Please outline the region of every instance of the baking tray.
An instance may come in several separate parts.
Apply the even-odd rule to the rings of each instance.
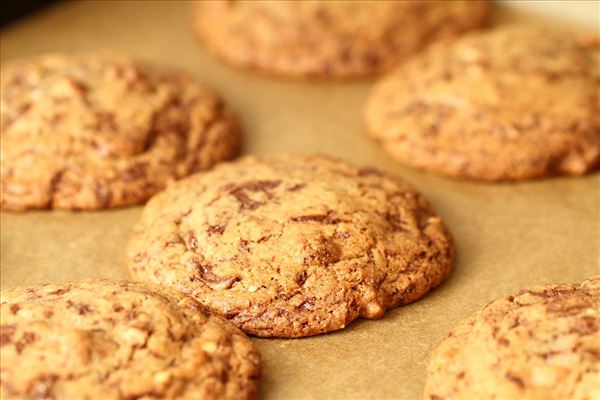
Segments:
[[[61,3],[1,32],[0,61],[46,52],[115,48],[139,57],[184,68],[219,91],[240,117],[246,134],[243,154],[298,153],[325,152],[358,164],[370,164],[397,174],[419,188],[432,202],[456,239],[458,256],[454,270],[446,282],[416,303],[390,311],[379,321],[358,320],[342,331],[303,339],[253,339],[263,358],[263,371],[260,399],[336,398],[387,398],[410,399],[420,398],[429,353],[445,331],[493,299],[532,284],[560,281],[578,281],[599,272],[600,222],[600,178],[598,173],[579,178],[557,178],[510,184],[489,184],[447,179],[408,169],[397,164],[375,143],[366,136],[362,119],[362,109],[372,81],[324,82],[296,81],[266,77],[230,68],[205,52],[193,37],[190,20],[190,4],[183,2],[131,2],[101,1]],[[128,278],[123,250],[132,226],[140,213],[140,207],[98,212],[55,212],[1,213],[1,288],[47,281],[77,280],[94,277]],[[496,22],[537,20],[576,23],[583,29],[598,29],[598,2],[507,2],[496,7]]]

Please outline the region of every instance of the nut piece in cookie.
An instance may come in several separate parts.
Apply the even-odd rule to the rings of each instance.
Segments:
[[[183,71],[136,61],[125,55],[103,52],[65,54],[49,54],[30,59],[13,61],[3,64],[0,80],[1,208],[11,210],[42,209],[103,209],[142,203],[165,186],[167,182],[209,167],[217,162],[231,157],[237,149],[240,138],[238,124],[229,110],[214,94]]]
[[[600,398],[600,275],[584,280],[581,284],[556,284],[536,286],[493,301],[476,314],[447,333],[432,355],[429,366],[425,390],[425,400],[488,399],[557,399],[589,400]]]
[[[128,262],[131,273],[137,279],[175,288],[195,298],[206,307],[230,320],[248,333],[260,336],[301,337],[342,329],[357,317],[380,318],[387,309],[415,301],[446,278],[452,266],[454,251],[452,238],[425,198],[400,180],[372,168],[359,168],[336,159],[322,156],[278,156],[261,158],[248,157],[236,162],[223,164],[208,172],[197,174],[175,183],[150,201],[136,225],[128,246]]]
[[[220,317],[210,314],[194,300],[178,292],[140,283],[93,280],[80,283],[48,284],[3,290],[0,307],[2,318],[0,328],[1,363],[0,396],[4,399],[158,399],[250,399],[255,397],[260,372],[259,357],[250,340],[238,329]]]
[[[488,12],[488,2],[484,0],[423,1],[419,0],[387,1],[332,1],[328,0],[306,1],[284,1],[198,1],[194,10],[194,23],[197,34],[212,51],[231,64],[274,74],[298,77],[353,77],[379,73],[408,58],[433,42],[454,37],[466,31],[480,27],[485,23]]]
[[[366,122],[369,132],[396,159],[406,165],[450,176],[492,181],[505,180],[520,180],[555,175],[581,175],[597,167],[600,160],[600,47],[597,40],[584,40],[571,33],[532,26],[509,26],[462,37],[453,42],[436,45],[401,66],[374,87],[366,107]]]

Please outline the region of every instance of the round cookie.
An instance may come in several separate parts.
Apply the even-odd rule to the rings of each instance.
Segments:
[[[422,196],[397,179],[371,168],[358,168],[338,160],[322,156],[277,156],[261,158],[248,157],[240,161],[220,165],[206,173],[198,174],[178,182],[153,198],[147,205],[140,220],[136,225],[128,246],[129,267],[135,278],[175,288],[193,297],[211,310],[224,316],[248,333],[259,336],[296,337],[313,335],[343,328],[358,317],[381,318],[386,309],[412,302],[443,281],[451,269],[454,255],[454,245],[441,220]]]
[[[600,162],[600,67],[599,60],[600,48],[597,40],[581,40],[569,33],[530,26],[510,26],[463,37],[450,44],[436,45],[403,65],[375,86],[366,107],[366,121],[369,133],[380,141],[392,156],[406,165],[451,176],[485,180],[518,180],[559,174],[580,175],[594,168]]]
[[[238,329],[220,317],[209,314],[194,300],[177,292],[139,283],[94,280],[81,283],[45,284],[2,291],[0,336],[2,365],[0,384],[0,395],[4,399],[162,399],[252,399],[258,389],[259,357],[250,340]]]
[[[182,71],[135,61],[124,55],[107,52],[94,53],[52,54],[25,60],[14,61],[3,65],[0,82],[1,192],[2,209],[17,210],[49,208],[60,209],[102,209],[142,203],[165,186],[166,182],[206,168],[233,155],[240,140],[238,125],[231,113],[215,95]]]
[[[195,7],[194,20],[196,31],[208,47],[225,60],[235,65],[281,75],[324,77],[349,77],[380,73],[417,52],[433,41],[449,38],[483,25],[488,13],[488,3],[484,0],[425,1],[415,0],[393,1],[234,1],[198,2]]]
[[[425,400],[482,399],[511,399],[588,400],[600,398],[600,276],[595,276],[579,284],[559,284],[543,285],[523,290],[516,294],[495,300],[473,316],[448,332],[433,354],[430,362],[425,389]]]

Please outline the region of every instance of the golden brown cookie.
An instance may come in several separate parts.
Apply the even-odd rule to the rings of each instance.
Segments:
[[[177,292],[139,283],[94,280],[81,283],[45,284],[2,291],[0,336],[1,346],[0,395],[4,399],[251,399],[256,394],[259,372],[259,357],[249,339],[235,327],[220,317],[208,314],[196,301]]]
[[[196,32],[209,48],[225,60],[235,65],[281,75],[325,77],[349,77],[380,73],[417,52],[433,41],[455,36],[465,31],[479,27],[484,23],[488,12],[487,0],[426,1],[416,0],[392,1],[318,1],[201,1],[195,6],[194,21]]]
[[[398,179],[369,168],[358,168],[338,160],[322,156],[278,156],[261,158],[248,157],[236,162],[223,164],[208,172],[198,174],[178,182],[153,198],[147,205],[135,228],[128,247],[129,268],[135,278],[175,288],[193,297],[210,309],[224,316],[248,333],[261,336],[300,337],[341,329],[358,317],[380,318],[386,309],[414,301],[442,282],[452,268],[454,245],[441,220],[423,197]]]
[[[46,208],[65,209],[102,209],[141,203],[165,186],[166,182],[206,168],[233,155],[240,140],[238,126],[230,112],[214,94],[181,71],[131,60],[128,56],[104,52],[97,53],[52,54],[26,60],[14,61],[2,66],[0,85],[1,189],[1,205],[3,209],[18,210]]]
[[[599,46],[597,40],[581,40],[573,34],[529,26],[512,26],[463,37],[450,44],[437,45],[406,63],[376,85],[369,99],[366,111],[366,120],[369,133],[379,140],[391,155],[406,165],[452,176],[486,180],[516,180],[561,174],[580,175],[594,168],[600,162],[600,107],[599,102],[600,82]]]
[[[507,399],[590,400],[600,398],[600,275],[589,279],[580,284],[558,284],[537,286],[493,301],[476,314],[447,333],[432,355],[425,388],[425,400]]]

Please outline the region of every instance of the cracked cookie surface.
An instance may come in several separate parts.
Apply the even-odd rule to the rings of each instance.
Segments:
[[[461,37],[451,44],[438,44],[404,64],[374,87],[366,107],[366,122],[370,134],[377,139],[392,156],[406,165],[451,176],[487,180],[517,180],[553,175],[580,175],[598,166],[600,159],[600,49],[597,38],[579,38],[575,34],[532,26],[509,26]]]
[[[415,0],[393,1],[355,1],[206,1],[197,3],[194,14],[196,31],[209,48],[225,60],[235,65],[282,75],[325,77],[349,77],[379,73],[404,60],[434,41],[452,37],[480,26],[485,22],[488,10],[487,1],[419,1]]]
[[[166,182],[206,168],[233,155],[240,141],[238,125],[228,108],[211,92],[182,71],[133,60],[129,56],[108,52],[65,54],[49,54],[29,59],[13,61],[3,65],[0,82],[1,192],[2,209],[17,210],[48,208],[63,209],[101,209],[142,203],[165,186]]]
[[[128,266],[135,278],[175,288],[195,298],[204,305],[227,318],[248,333],[260,336],[296,337],[313,335],[343,328],[357,317],[380,318],[386,309],[414,301],[442,282],[450,271],[454,255],[454,245],[441,220],[423,197],[398,179],[371,168],[359,168],[326,156],[272,156],[261,158],[248,157],[236,162],[223,164],[208,172],[198,174],[175,183],[150,201],[135,227],[128,246]]]
[[[600,275],[588,279],[579,284],[554,284],[537,286],[494,301],[447,333],[434,352],[430,361],[425,391],[425,400],[480,399],[511,399],[588,400],[600,398]]]
[[[0,336],[1,348],[0,393],[4,399],[251,399],[256,394],[259,372],[259,357],[249,339],[237,328],[220,317],[209,314],[194,300],[178,292],[141,283],[94,280],[80,283],[45,284],[2,291]]]

